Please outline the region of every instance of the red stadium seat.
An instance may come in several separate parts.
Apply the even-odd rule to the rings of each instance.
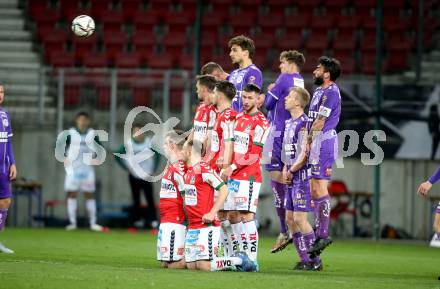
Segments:
[[[193,55],[183,54],[181,54],[178,60],[180,68],[186,70],[192,70],[193,68],[194,63],[193,62]]]
[[[173,60],[171,55],[167,54],[149,54],[148,59],[148,66],[153,69],[171,69],[173,66]]]
[[[170,7],[173,1],[171,0],[150,0],[151,7],[149,8],[153,11],[157,11],[166,12],[170,10]]]
[[[322,53],[326,50],[328,46],[328,42],[327,31],[313,31],[309,37],[308,38],[305,44],[305,50],[309,53],[315,54]]]
[[[107,60],[108,62],[107,55],[103,53],[90,53],[86,55],[85,55],[82,60],[82,65],[86,67],[93,68],[107,67],[108,65]]]
[[[336,54],[335,52],[334,57],[339,60],[341,64],[342,74],[346,75],[350,75],[355,73],[357,71],[356,66],[356,62],[354,58],[355,57],[347,57],[347,55],[345,54]]]
[[[124,51],[128,38],[126,34],[126,33],[119,31],[106,31],[104,34],[103,41],[107,55],[112,59],[115,55],[120,53]]]
[[[283,13],[271,13],[267,15],[260,15],[260,17],[258,21],[262,32],[268,34],[275,34],[275,33],[277,29],[278,28],[282,27],[283,23],[284,17]]]
[[[238,3],[240,5],[240,9],[243,11],[247,11],[246,10],[258,8],[262,3],[264,1],[260,0],[242,0],[238,1]],[[268,3],[271,7],[272,5],[272,1]]]
[[[168,12],[165,16],[165,23],[167,24],[169,31],[178,32],[185,32],[187,28],[194,20],[194,13],[190,12],[181,12],[177,13],[173,12]]]
[[[292,30],[283,36],[277,39],[278,48],[282,51],[287,50],[299,50],[302,46],[303,43],[301,30],[297,32],[297,31]]]
[[[356,35],[354,34],[346,34],[338,33],[337,37],[334,39],[333,44],[333,50],[335,55],[353,55],[354,52],[357,46]]]
[[[408,61],[407,63],[408,58],[408,54],[404,53],[390,53],[386,62],[386,72],[393,72],[402,73],[403,71],[408,69]]]
[[[334,23],[334,20],[332,16],[316,16],[311,19],[310,26],[312,29],[313,30],[319,30],[321,29],[326,31],[327,30],[332,28]]]
[[[114,62],[114,66],[120,68],[137,68],[140,66],[141,62],[141,58],[139,54],[135,52],[130,52],[132,53],[121,53],[116,55],[115,58]]]
[[[255,45],[257,53],[265,56],[266,57],[269,50],[275,46],[274,34],[272,33],[263,33],[256,34],[253,38]]]
[[[136,33],[143,32],[152,32],[153,30],[154,25],[161,21],[162,17],[164,14],[159,11],[136,11],[134,17],[132,20],[136,28]]]
[[[321,4],[322,1],[320,0],[298,0],[297,3],[297,4],[299,7],[299,11],[302,12],[302,10],[311,10],[317,7]]]
[[[133,87],[133,106],[149,106],[151,105],[152,91],[153,88],[151,86],[147,86],[139,84],[135,84]]]
[[[336,23],[337,31],[338,29],[338,34],[342,33],[343,34],[351,33],[351,34],[355,32],[355,30],[359,27],[360,21],[358,17],[352,16],[338,16]]]
[[[292,31],[296,30],[301,31],[309,27],[309,21],[310,17],[307,15],[298,14],[300,15],[285,16],[284,21],[284,25],[287,31]]]
[[[58,51],[53,51],[49,54],[47,54],[47,60],[50,65],[54,67],[71,67],[75,65],[75,58],[74,54],[70,52]]]
[[[241,34],[248,35],[250,32],[250,28],[254,26],[255,26],[256,17],[256,13],[250,12],[243,12],[235,15],[231,15],[228,21],[228,22],[232,27],[235,35]]]
[[[304,73],[311,73],[315,70],[317,66],[317,62],[319,58],[320,57],[324,54],[320,53],[315,53],[313,54],[309,52],[308,51],[305,55],[306,61],[302,71]]]
[[[376,36],[374,35],[368,35],[363,38],[361,46],[363,52],[375,52],[376,50]]]
[[[389,33],[405,33],[411,28],[408,20],[400,18],[401,17],[385,17],[384,20],[384,29]]]
[[[371,75],[375,74],[375,65],[376,55],[375,53],[371,54],[369,54],[363,53],[361,61],[361,69],[364,74]],[[382,72],[383,72],[385,67],[385,63],[383,63],[382,66]]]
[[[57,29],[59,30],[54,30],[47,34],[43,40],[42,40],[45,52],[46,55],[50,54],[51,51],[60,51],[64,50],[65,45],[67,41],[67,37],[65,31],[63,30]]]
[[[148,52],[152,50],[157,41],[156,36],[153,32],[149,31],[151,32],[145,32],[135,33],[132,40],[136,51],[141,52]]]
[[[231,60],[230,56],[229,58],[229,53],[226,54],[218,55],[216,55],[211,57],[208,61],[211,61],[218,63],[226,72],[231,71],[233,67]],[[204,63],[207,62],[207,61],[204,61]]]
[[[92,13],[90,9],[86,8],[69,8],[71,9],[62,10],[62,14],[65,19],[67,23],[71,23],[75,17],[79,16],[80,15],[92,15]]]
[[[182,33],[168,33],[168,34],[164,36],[163,43],[165,47],[166,52],[170,54],[175,58],[174,56],[177,56],[182,53],[183,47],[185,47],[187,43],[186,35]]]
[[[99,22],[101,19],[102,15],[106,13],[111,9],[112,1],[113,0],[90,0],[91,8],[91,12],[95,21]]]
[[[77,59],[81,61],[84,56],[89,54],[95,51],[97,41],[97,37],[96,33],[89,37],[77,37],[73,36],[72,41],[74,49],[74,53],[75,53]]]
[[[340,14],[341,15],[344,8],[348,6],[349,0],[334,0],[330,1],[325,1],[326,10],[326,14],[329,15],[339,16],[338,17],[338,21],[339,19]]]
[[[376,6],[376,0],[353,0],[353,5],[355,9],[355,15],[360,16],[372,16],[375,8]]]
[[[259,68],[263,70],[264,69],[268,66],[268,61],[267,54],[262,53],[257,51],[257,52],[254,56],[252,60],[255,65]]]
[[[123,0],[125,1],[121,1],[122,6],[121,10],[124,15],[125,22],[126,21],[132,21],[134,17],[136,12],[140,10],[143,2],[143,0]]]
[[[106,11],[102,16],[102,20],[103,27],[105,31],[121,31],[123,23],[124,23],[124,14],[120,11]]]

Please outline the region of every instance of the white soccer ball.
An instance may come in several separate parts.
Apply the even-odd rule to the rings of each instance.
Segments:
[[[72,27],[71,27],[74,34],[80,37],[87,37],[93,34],[93,33],[95,29],[95,25],[94,21],[90,16],[86,15],[80,15],[75,18],[72,22]]]

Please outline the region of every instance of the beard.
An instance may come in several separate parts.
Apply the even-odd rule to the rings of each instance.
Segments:
[[[322,76],[318,76],[320,77],[313,77],[314,84],[319,86],[323,84],[324,82],[324,80]]]

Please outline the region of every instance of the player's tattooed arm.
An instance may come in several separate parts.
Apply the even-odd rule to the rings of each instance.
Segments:
[[[324,126],[327,119],[328,118],[322,115],[318,115],[314,122],[313,122],[312,126],[310,130],[310,133],[307,139],[308,139],[308,144],[311,144],[316,137],[317,136],[322,132]]]

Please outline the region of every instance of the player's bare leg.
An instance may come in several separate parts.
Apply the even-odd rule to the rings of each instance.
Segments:
[[[3,198],[5,199],[0,199],[0,232],[3,231],[6,224],[7,217],[7,213],[11,203],[11,198]],[[15,252],[14,251],[6,247],[0,242],[0,252],[3,253],[11,254]]]
[[[173,269],[185,269],[187,268],[186,263],[184,259],[175,262],[162,262],[163,265],[165,263],[166,267],[164,268]]]
[[[190,270],[195,270],[199,269],[197,267],[197,262],[190,262],[186,263],[186,268]]]
[[[240,214],[238,211],[229,211],[228,214],[228,219],[230,222],[233,234],[231,236],[232,251],[233,253],[237,253],[241,251],[242,249],[241,238],[241,234],[243,229],[243,225]]]
[[[87,212],[88,210],[90,229],[93,231],[102,232],[103,228],[103,227],[97,224],[97,215],[96,202],[95,198],[94,193],[90,192],[86,192],[85,194],[86,204]]]
[[[243,225],[242,228],[243,228],[241,236],[242,244],[242,251],[246,253],[249,257],[249,259],[256,265],[255,271],[258,271],[258,264],[257,260],[258,252],[258,244],[259,238],[258,231],[256,225],[255,218],[255,214],[251,212],[241,211],[240,214]]]
[[[66,226],[66,230],[69,231],[76,230],[77,228],[76,211],[77,213],[77,192],[67,192],[67,209],[69,221],[69,225]]]
[[[440,247],[440,213],[436,213],[434,218],[433,229],[433,230],[435,233],[430,243],[430,246],[433,247]]]
[[[328,185],[329,181],[324,179],[311,179],[311,193],[313,201],[315,206],[314,211],[315,216],[316,238],[314,245],[310,248],[309,253],[312,259],[316,256],[320,255],[323,250],[332,243],[332,239],[329,236],[329,231],[328,233],[330,218],[330,197],[328,191]]]

